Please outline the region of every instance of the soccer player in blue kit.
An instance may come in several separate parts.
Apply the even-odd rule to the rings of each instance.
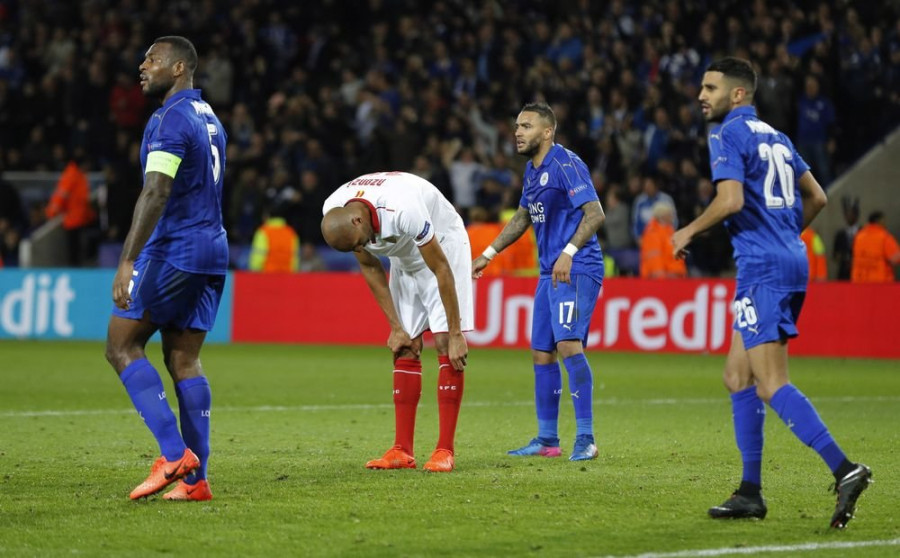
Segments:
[[[535,378],[535,399],[539,433],[524,447],[509,451],[509,455],[555,457],[561,454],[558,433],[559,402],[562,391],[560,357],[568,373],[570,392],[575,410],[576,436],[570,461],[593,460],[598,454],[593,431],[593,374],[584,353],[591,317],[599,295],[604,272],[603,259],[596,234],[605,217],[587,167],[575,153],[555,143],[556,117],[547,103],[528,103],[521,110],[515,123],[517,152],[528,157],[520,205],[512,218],[484,252],[473,261],[473,277],[478,278],[493,257],[520,237],[530,225],[535,228],[540,264],[540,276],[534,300],[531,343]]]
[[[182,479],[164,498],[168,500],[208,500],[212,497],[206,477],[209,448],[211,392],[198,357],[207,332],[212,329],[224,285],[228,259],[228,246],[222,218],[222,180],[225,162],[226,133],[217,117],[192,83],[199,59],[192,43],[183,37],[169,36],[156,39],[139,68],[141,89],[146,96],[162,99],[162,107],[152,115],[145,129],[140,153],[145,179],[113,283],[112,294],[115,305],[108,326],[106,358],[115,369],[138,412],[158,442],[162,456],[155,461],[146,480],[130,493],[131,500],[149,496]],[[147,341],[156,331],[160,331],[165,365],[174,382],[179,405],[181,432],[167,400],[161,378],[144,354]]]
[[[748,61],[729,57],[711,63],[703,77],[699,99],[706,120],[717,124],[708,132],[712,178],[717,186],[717,196],[699,217],[672,236],[675,257],[683,257],[693,237],[724,220],[732,240],[738,270],[734,303],[735,329],[724,372],[724,384],[731,394],[736,441],[744,463],[741,485],[726,502],[709,510],[712,518],[764,518],[768,510],[761,494],[761,472],[765,407],[767,402],[798,438],[817,452],[835,475],[836,506],[830,526],[843,529],[853,514],[858,497],[868,487],[872,474],[868,466],[849,461],[805,395],[789,382],[787,340],[798,335],[796,323],[804,300],[808,276],[807,256],[800,234],[826,204],[826,195],[786,135],[757,118],[752,100],[758,77]]]

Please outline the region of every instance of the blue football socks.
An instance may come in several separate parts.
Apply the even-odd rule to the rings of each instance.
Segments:
[[[737,446],[741,454],[743,466],[742,482],[751,484],[757,487],[761,487],[761,470],[764,435],[765,403],[758,397],[755,385],[731,395],[735,436]]]
[[[802,442],[816,451],[826,463],[833,473],[837,471],[840,466],[846,462],[846,456],[836,443],[815,409],[806,396],[790,383],[777,390],[771,399],[770,405],[790,429]]]
[[[194,484],[200,480],[205,480],[207,476],[207,464],[210,451],[210,424],[211,390],[207,379],[204,375],[179,381],[175,386],[178,399],[182,433],[185,444],[198,456],[201,465],[193,472],[184,478],[185,483]]]
[[[164,388],[158,373],[146,358],[142,358],[131,363],[120,375],[120,379],[129,395],[136,409],[158,442],[162,455],[169,461],[180,459],[185,451],[186,446],[179,432],[176,418],[168,404]]]
[[[592,401],[593,383],[592,371],[584,353],[579,353],[562,360],[568,373],[570,392],[572,397],[576,422],[576,437],[580,435],[593,435],[593,405]]]
[[[549,444],[558,445],[559,441],[558,434],[558,426],[559,404],[562,388],[560,367],[558,363],[544,365],[534,364],[535,380],[535,400],[538,424],[538,437]]]

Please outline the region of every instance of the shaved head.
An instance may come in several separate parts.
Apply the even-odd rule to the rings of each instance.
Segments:
[[[362,248],[368,243],[374,241],[374,232],[368,210],[363,206],[357,203],[351,203],[346,206],[332,209],[325,214],[321,223],[321,229],[324,239],[329,246],[336,250],[343,252],[349,252]]]

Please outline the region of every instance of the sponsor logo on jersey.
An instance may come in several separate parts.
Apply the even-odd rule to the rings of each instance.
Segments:
[[[158,149],[162,147],[162,142],[153,142],[148,144],[147,149],[148,147],[148,151],[152,151]]]
[[[424,227],[423,229],[415,238],[416,241],[420,241],[424,239],[426,237],[430,230],[431,226],[430,222],[426,222]]]

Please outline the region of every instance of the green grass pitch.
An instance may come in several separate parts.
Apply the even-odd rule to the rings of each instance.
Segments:
[[[900,550],[900,367],[896,361],[795,358],[791,362],[792,380],[808,395],[847,454],[873,467],[875,483],[860,500],[856,517],[843,533],[827,529],[834,502],[828,470],[815,453],[798,442],[770,409],[767,418],[763,479],[770,515],[763,521],[712,521],[705,509],[724,500],[739,482],[740,462],[733,440],[729,401],[720,380],[724,356],[588,353],[595,375],[595,424],[601,458],[587,463],[567,462],[574,431],[573,408],[564,394],[560,422],[564,458],[509,458],[505,452],[524,443],[536,432],[529,351],[475,349],[470,356],[457,439],[457,471],[447,475],[421,471],[367,471],[364,462],[384,452],[393,441],[390,359],[386,349],[312,346],[210,345],[204,349],[203,363],[213,389],[211,483],[215,499],[208,503],[171,503],[157,496],[133,503],[126,495],[145,477],[158,450],[103,356],[103,343],[0,341],[0,556],[500,556],[687,556],[690,550],[717,556],[757,547],[773,547],[754,555],[896,556]],[[436,356],[431,348],[424,350],[423,394],[417,423],[416,454],[421,467],[437,439]],[[149,346],[150,361],[161,367],[159,345]],[[170,379],[165,377],[170,403],[177,408]]]

